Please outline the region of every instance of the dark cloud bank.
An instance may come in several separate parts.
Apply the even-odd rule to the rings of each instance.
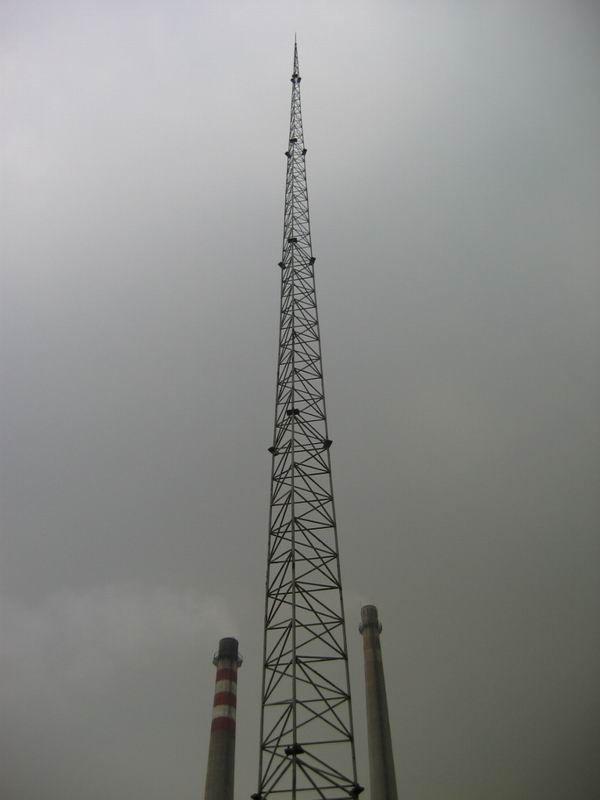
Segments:
[[[418,3],[8,2],[2,3],[2,479],[0,605],[0,776],[2,800],[197,799],[202,793],[213,679],[212,652],[220,635],[238,634],[246,661],[240,675],[237,798],[255,791],[260,648],[278,294],[278,274],[292,37],[298,30],[321,317],[362,779],[367,782],[358,616],[362,602],[379,604],[400,792],[412,800],[569,800],[598,797],[599,425],[600,14],[595,3]]]

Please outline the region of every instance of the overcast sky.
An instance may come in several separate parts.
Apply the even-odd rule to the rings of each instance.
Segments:
[[[1,314],[0,793],[2,800],[193,800],[202,797],[214,679],[212,654],[221,635],[238,635],[245,662],[239,677],[237,800],[256,791],[261,639],[278,314],[279,268],[293,36],[298,32],[310,199],[356,719],[361,783],[368,785],[359,615],[364,602],[379,606],[400,797],[412,800],[587,800],[600,795],[599,499],[600,319],[600,7],[593,1],[218,2],[211,0],[1,0],[0,9],[2,88]]]

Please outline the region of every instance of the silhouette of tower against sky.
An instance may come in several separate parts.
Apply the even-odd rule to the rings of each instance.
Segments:
[[[357,782],[345,624],[331,468],[331,443],[327,425],[310,224],[306,174],[306,150],[302,123],[298,51],[295,43],[286,179],[282,257],[279,265],[281,276],[281,300],[274,437],[270,450],[272,461],[266,592],[258,790],[252,797],[256,800],[268,798],[328,800],[356,797],[363,789]]]

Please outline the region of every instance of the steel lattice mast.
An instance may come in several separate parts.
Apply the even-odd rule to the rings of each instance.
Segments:
[[[356,797],[363,789],[357,783],[344,611],[331,472],[330,441],[328,435],[310,227],[301,107],[298,53],[295,43],[286,184],[281,276],[281,300],[276,402],[272,463],[266,592],[259,785],[255,800],[271,797],[328,800]]]

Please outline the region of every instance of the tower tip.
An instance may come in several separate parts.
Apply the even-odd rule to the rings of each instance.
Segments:
[[[294,37],[294,47],[293,70],[293,78],[299,77],[299,61],[298,56],[297,37],[295,32]]]

